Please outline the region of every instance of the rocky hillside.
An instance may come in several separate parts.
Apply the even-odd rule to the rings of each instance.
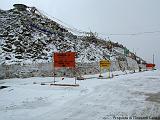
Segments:
[[[124,50],[128,50],[122,45],[109,41],[103,40],[98,38],[92,33],[87,36],[79,36],[75,35],[71,32],[63,27],[63,26],[48,18],[43,15],[34,7],[30,7],[20,4],[16,4],[13,9],[5,11],[0,9],[0,64],[4,64],[27,63],[31,63],[35,61],[38,62],[52,62],[52,56],[53,52],[58,51],[77,51],[77,62],[94,62],[104,58],[114,60],[118,60],[116,59],[122,60],[126,58],[124,55]],[[132,53],[128,51],[126,55],[140,62],[145,62],[140,58],[136,56]]]

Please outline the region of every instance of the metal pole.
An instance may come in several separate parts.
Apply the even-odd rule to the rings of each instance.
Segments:
[[[100,66],[100,77],[102,76],[101,73],[102,75],[101,70],[102,68]]]
[[[54,57],[52,57],[52,64],[54,72],[53,71],[54,75],[54,85],[55,83],[55,64]],[[55,55],[54,52],[53,55]],[[54,62],[53,63],[53,61],[54,61]]]
[[[54,85],[55,83],[55,66],[54,68]]]
[[[75,78],[75,86],[76,84],[76,76]]]
[[[153,65],[154,63],[154,53],[153,55]]]
[[[77,80],[76,72],[76,68],[71,68],[74,75],[74,72],[75,74],[74,78],[75,76],[75,85],[76,83],[76,78]]]
[[[108,70],[109,74],[109,79],[110,77],[110,67]]]
[[[76,44],[77,46],[77,38],[73,41],[75,42],[74,45],[75,57],[75,68],[73,68],[74,71],[76,71],[76,64],[77,51]],[[75,74],[75,86],[76,84],[77,75],[76,72],[75,72],[76,76]]]

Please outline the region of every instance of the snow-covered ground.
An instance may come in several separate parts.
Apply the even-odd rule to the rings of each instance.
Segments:
[[[98,75],[94,75],[86,76],[84,77],[92,77],[91,79],[87,79],[82,81],[76,81],[81,86],[75,87],[57,86],[49,85],[49,82],[52,82],[55,78],[49,77],[42,78],[38,77],[22,79],[8,79],[0,81],[0,86],[10,86],[0,90],[0,120],[108,120],[121,120],[131,119],[138,120],[159,120],[160,118],[160,71],[156,71],[148,71],[139,73],[129,74],[117,76],[111,79],[97,79]],[[64,78],[63,82],[61,78],[56,78],[57,83],[61,83],[74,84],[74,78]],[[41,82],[46,82],[46,85],[41,85],[40,86]],[[119,74],[119,72],[115,72],[111,74]],[[108,74],[103,76],[109,75]]]

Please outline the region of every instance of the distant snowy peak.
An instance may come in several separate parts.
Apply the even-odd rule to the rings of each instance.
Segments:
[[[122,52],[124,48],[123,45],[119,45],[118,43],[114,43],[110,41],[106,41],[98,38],[91,33],[89,36],[77,36],[72,33],[61,25],[54,21],[48,18],[37,10],[35,7],[29,7],[25,5],[21,4],[15,4],[13,9],[5,11],[0,9],[0,64],[6,64],[27,63],[31,63],[35,61],[38,62],[51,62],[52,58],[53,52],[58,51],[76,51],[77,55],[76,60],[79,62],[93,62],[98,61],[101,59],[109,59],[109,58],[113,60],[122,55]],[[122,50],[118,52],[119,48]],[[134,55],[132,53],[132,58]]]

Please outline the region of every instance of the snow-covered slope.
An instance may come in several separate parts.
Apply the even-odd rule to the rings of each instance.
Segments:
[[[105,59],[111,56],[111,60],[115,60],[120,54],[118,53],[123,53],[123,45],[116,44],[110,41],[106,41],[98,38],[93,35],[95,34],[90,34],[90,36],[77,36],[72,33],[64,27],[56,22],[48,18],[42,14],[34,7],[30,7],[24,6],[27,8],[22,9],[20,5],[20,8],[15,5],[13,9],[5,11],[0,9],[0,64],[5,64],[28,63],[33,63],[33,61],[42,62],[51,62],[53,52],[58,51],[77,51],[77,62],[93,62],[98,61],[101,59]],[[111,50],[115,47],[114,51]],[[121,50],[118,52],[116,51]]]
[[[78,53],[77,60],[79,61],[83,60],[86,62],[98,60],[98,59],[103,58],[104,55],[102,51],[104,51],[107,55],[107,51],[103,49],[100,45],[95,44],[95,40],[92,44],[90,41],[87,41],[87,37],[78,37],[62,27],[62,26],[55,22],[49,19],[44,16],[34,8],[36,10],[34,11],[32,10],[33,8],[28,9],[24,10],[23,11],[16,8],[6,11],[0,10],[0,44],[0,57],[1,59],[0,64],[6,63],[7,64],[11,64],[19,62],[23,62],[25,63],[32,62],[36,60],[40,62],[46,62],[51,61],[52,55],[54,51],[77,51]]]
[[[77,87],[73,87],[55,86],[50,86],[49,83],[53,81],[53,77],[40,78],[40,77],[31,78],[23,79],[18,79],[0,80],[0,86],[9,86],[8,88],[0,89],[0,119],[3,120],[116,120],[128,120],[127,117],[130,117],[130,120],[159,120],[160,106],[160,71],[149,71],[119,76],[115,77],[111,79],[98,79],[93,77],[98,77],[98,75],[85,76],[93,78],[82,81],[76,81],[81,86]],[[63,82],[60,78],[56,78],[57,83],[74,84],[74,78],[64,78]],[[41,82],[46,82],[47,85],[40,85]],[[114,76],[118,73],[113,72]],[[38,84],[32,84],[36,82]],[[122,117],[126,117],[125,119]],[[147,118],[145,119],[141,117]]]

